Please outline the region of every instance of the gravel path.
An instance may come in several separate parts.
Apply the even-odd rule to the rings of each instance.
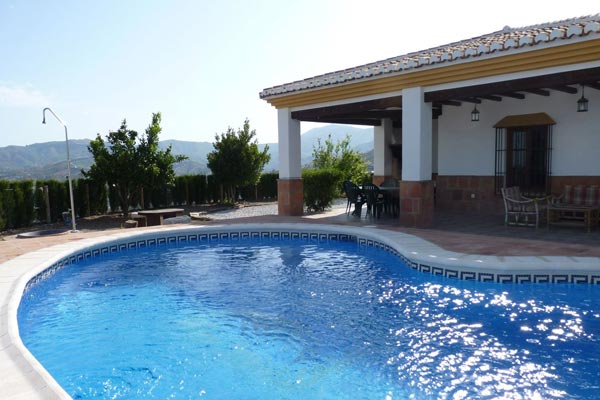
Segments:
[[[268,215],[277,215],[277,203],[271,203],[273,204],[268,204],[247,206],[211,213],[206,214],[207,217],[214,220],[223,220],[228,219],[250,217]]]
[[[276,202],[274,203],[256,205],[252,205],[206,214],[207,217],[213,220],[221,220],[238,218],[251,217],[270,215],[278,215],[278,207]],[[346,199],[339,199],[334,201],[331,210],[340,209],[345,209],[346,205]]]

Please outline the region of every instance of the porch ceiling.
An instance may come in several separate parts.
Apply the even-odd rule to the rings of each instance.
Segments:
[[[333,106],[323,107],[292,112],[292,118],[302,121],[331,123],[361,125],[380,126],[382,118],[390,118],[401,123],[402,117],[402,96],[394,96],[380,99]]]
[[[574,94],[578,92],[580,84],[600,91],[600,67],[593,68],[492,83],[427,92],[425,94],[425,101],[433,104],[433,117],[436,118],[441,114],[443,106],[459,106],[464,102],[474,103],[478,104],[484,101],[500,102],[505,97],[524,99],[529,95],[551,96],[553,91],[560,91]],[[332,106],[315,108],[292,112],[292,118],[303,121],[374,126],[380,126],[382,118],[390,118],[396,126],[401,126],[402,120],[402,95],[384,98]]]

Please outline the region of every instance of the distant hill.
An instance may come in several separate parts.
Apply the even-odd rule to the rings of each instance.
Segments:
[[[12,146],[0,147],[0,179],[18,180],[23,179],[64,179],[66,175],[66,147],[64,141],[33,144],[25,146]],[[309,163],[312,158],[313,147],[317,144],[319,138],[323,143],[330,134],[334,143],[344,138],[348,133],[351,137],[350,147],[364,154],[373,150],[373,129],[338,125],[329,125],[323,127],[311,129],[301,136],[301,160],[303,165]],[[175,154],[187,155],[188,159],[176,165],[175,171],[177,175],[210,173],[206,163],[206,155],[214,149],[211,142],[199,142],[172,140],[165,140],[160,142],[159,147],[164,149],[171,145]],[[87,149],[89,139],[69,140],[72,165],[71,175],[75,178],[81,177],[80,170],[89,168],[93,160]],[[279,167],[279,151],[277,143],[268,143],[271,160],[264,171],[277,171]],[[264,148],[265,144],[259,144],[260,149]]]
[[[373,128],[358,128],[350,126],[336,125],[328,125],[321,127],[312,129],[301,135],[301,161],[302,165],[308,164],[312,159],[313,149],[317,144],[319,138],[323,144],[330,134],[331,139],[334,143],[345,138],[347,134],[351,136],[350,147],[362,153],[373,148]],[[278,143],[269,143],[269,152],[271,155],[271,160],[265,168],[265,171],[277,171],[279,168],[279,152]],[[258,145],[262,150],[265,144]]]
[[[0,179],[45,179],[50,178],[61,179],[66,176],[66,146],[64,141],[33,144],[25,146],[9,146],[0,148]],[[72,170],[72,175],[79,174],[79,168],[89,168],[92,159],[87,149],[90,140],[70,140],[70,154],[72,163],[75,167]]]

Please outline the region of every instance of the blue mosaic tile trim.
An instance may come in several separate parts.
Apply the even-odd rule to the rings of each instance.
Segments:
[[[420,272],[442,277],[483,282],[502,283],[566,283],[589,284],[600,284],[600,276],[595,275],[591,276],[578,274],[567,274],[561,273],[553,275],[543,274],[526,274],[518,273],[512,274],[504,272],[500,273],[475,272],[471,271],[463,271],[454,267],[444,267],[432,266],[427,264],[414,262],[387,245],[372,239],[364,238],[358,238],[358,245],[363,246],[374,247],[383,249],[397,256],[407,265],[411,268]]]
[[[477,280],[477,276],[475,272],[469,271],[460,271],[460,274],[459,279],[464,280]]]
[[[445,267],[433,266],[408,260],[404,256],[399,256],[410,268],[423,273],[457,279],[483,282],[500,283],[559,283],[582,284],[600,284],[600,275],[570,274],[563,273],[551,274],[530,274],[518,273],[512,274],[504,272],[503,273],[483,272],[463,271],[454,267]]]
[[[373,239],[357,237],[353,235],[340,233],[326,233],[282,230],[284,231],[240,231],[220,232],[178,233],[171,236],[145,239],[133,238],[129,241],[116,244],[109,244],[72,254],[60,260],[32,278],[27,284],[25,290],[26,291],[41,281],[51,276],[57,271],[65,266],[95,257],[118,252],[155,246],[171,244],[185,244],[228,240],[263,239],[273,240],[338,241],[354,242],[361,246],[378,248],[386,251],[398,257],[411,268],[420,272],[443,277],[484,282],[507,283],[563,283],[586,284],[600,284],[600,275],[570,274],[561,273],[557,274],[542,274],[502,273],[463,271],[454,267],[442,267],[419,263],[411,260],[392,247],[384,243]]]

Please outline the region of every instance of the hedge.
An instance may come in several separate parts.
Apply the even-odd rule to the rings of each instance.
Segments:
[[[238,191],[243,200],[263,201],[272,200],[277,198],[277,185],[278,173],[265,173],[267,174],[262,174],[257,185],[250,185],[239,188]]]
[[[28,226],[33,222],[34,216],[34,200],[33,183],[30,179],[23,181],[0,181],[0,229],[13,228],[18,228]]]
[[[307,169],[302,172],[304,197],[304,203],[308,211],[321,211],[331,206],[334,199],[338,197],[340,192],[340,188],[343,177],[342,173],[338,170],[332,169]]]
[[[70,200],[68,186],[68,181],[46,180],[33,180],[15,181],[0,180],[0,230],[20,228],[29,226],[35,222],[47,222],[47,211],[49,211],[51,222],[61,221],[63,212],[70,210]],[[220,187],[212,175],[187,175],[176,177],[174,186],[152,190],[144,189],[144,204],[135,204],[134,207],[152,208],[204,204],[221,201]],[[76,216],[81,217],[103,214],[109,210],[114,212],[119,210],[119,204],[115,187],[85,179],[73,180],[73,190]],[[277,198],[277,173],[268,173],[262,175],[257,185],[239,188],[238,194],[245,200],[273,200]],[[48,187],[49,209],[47,209],[44,187]]]

